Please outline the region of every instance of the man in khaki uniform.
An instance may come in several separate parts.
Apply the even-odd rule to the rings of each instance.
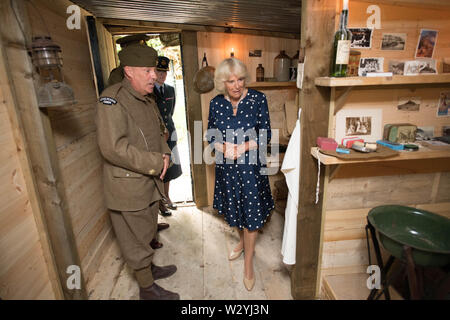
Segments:
[[[106,204],[110,211],[111,221],[123,255],[129,266],[133,269],[140,288],[140,299],[179,299],[179,295],[161,288],[153,281],[171,276],[176,271],[176,266],[157,267],[151,262],[155,251],[148,245],[155,236],[157,228],[158,204],[164,193],[162,180],[167,170],[171,152],[164,138],[163,124],[154,100],[146,96],[153,91],[156,75],[155,71],[157,52],[152,48],[145,46],[134,46],[123,49],[119,54],[125,77],[121,82],[111,86],[103,91],[99,100],[96,117],[98,142],[104,160],[103,179]]]

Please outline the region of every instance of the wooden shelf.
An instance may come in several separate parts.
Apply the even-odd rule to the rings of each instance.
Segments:
[[[397,85],[442,84],[450,83],[450,74],[428,74],[430,75],[407,76],[378,77],[345,77],[341,78],[325,77],[316,78],[314,83],[318,86],[329,87],[342,87],[365,86]]]
[[[282,87],[291,88],[296,88],[296,82],[294,81],[290,81],[286,82],[253,82],[247,85],[248,88],[278,88]]]
[[[379,162],[407,160],[435,159],[442,158],[450,158],[450,148],[442,149],[431,149],[423,146],[419,146],[419,150],[414,152],[406,151],[399,151],[397,156],[387,158],[369,159],[345,160],[340,159],[335,157],[323,154],[319,152],[319,157],[322,164],[327,165],[352,164],[356,163]],[[318,147],[311,147],[311,155],[317,159],[317,151]]]

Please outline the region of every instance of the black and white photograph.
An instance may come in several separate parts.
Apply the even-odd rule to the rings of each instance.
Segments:
[[[437,73],[436,68],[436,61],[433,59],[424,59],[422,60],[415,60],[407,61],[405,62],[404,71],[404,75],[409,75],[430,74],[435,74]]]
[[[351,48],[370,49],[371,47],[373,29],[369,28],[349,28],[349,29],[352,34]]]
[[[442,129],[442,136],[448,136],[446,137],[450,136],[450,126],[443,126]]]
[[[360,138],[367,142],[373,142],[382,139],[382,109],[341,109],[336,114],[336,126],[335,141],[342,141],[342,138],[351,136]]]
[[[391,60],[390,62],[389,60],[388,71],[388,72],[392,72],[393,75],[403,75],[404,73],[405,62],[403,61]]]
[[[419,97],[400,97],[399,100],[397,107],[397,110],[402,111],[418,111],[420,110],[421,98]]]
[[[372,119],[371,117],[347,117],[346,120],[346,134],[347,136],[356,135],[370,135],[371,133]]]
[[[380,57],[376,58],[361,58],[358,73],[359,76],[364,76],[368,73],[372,73],[383,72],[383,70],[384,58]]]
[[[426,141],[431,140],[434,136],[434,127],[432,126],[419,126],[421,127],[417,127],[416,134],[416,140],[422,141]]]
[[[404,33],[383,33],[382,38],[381,46],[381,50],[403,50],[405,49],[406,39],[407,35]]]
[[[261,57],[262,55],[262,50],[260,49],[256,49],[254,50],[249,50],[249,57]]]

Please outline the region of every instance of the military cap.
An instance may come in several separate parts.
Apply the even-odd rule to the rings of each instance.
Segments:
[[[157,61],[156,69],[160,71],[168,71],[169,69],[169,62],[170,62],[169,58],[162,56],[158,56]]]
[[[146,45],[146,41],[147,41],[151,38],[145,34],[135,34],[137,35],[126,36],[119,39],[115,42],[118,44],[123,48],[130,45]]]
[[[126,48],[122,49],[119,53],[120,64],[123,66],[140,67],[155,67],[157,62],[157,51],[151,47],[145,46],[127,46]]]

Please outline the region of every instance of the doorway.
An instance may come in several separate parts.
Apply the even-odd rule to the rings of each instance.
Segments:
[[[160,56],[164,56],[170,59],[170,65],[165,84],[172,86],[175,90],[175,99],[176,103],[174,113],[172,117],[176,128],[178,138],[176,147],[179,153],[182,170],[182,175],[174,180],[170,181],[169,196],[172,202],[180,204],[186,204],[193,201],[193,187],[190,163],[190,155],[188,135],[187,121],[184,85],[181,55],[180,37],[178,33],[165,33],[163,34],[147,34],[151,39],[147,41],[147,45],[155,49]],[[116,45],[117,52],[120,52],[120,45]],[[116,40],[126,35],[115,36]]]

